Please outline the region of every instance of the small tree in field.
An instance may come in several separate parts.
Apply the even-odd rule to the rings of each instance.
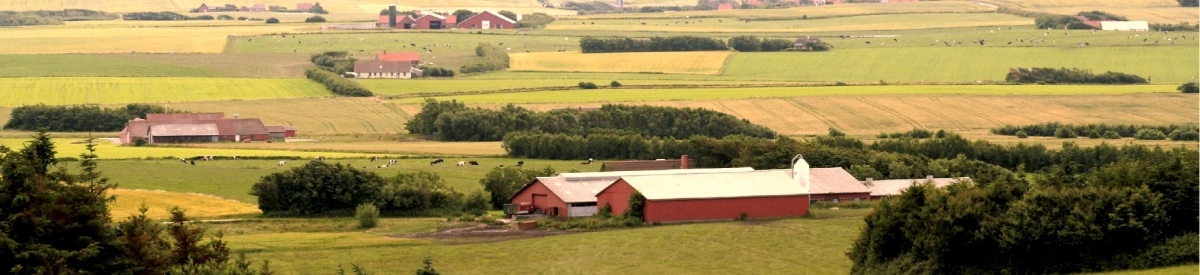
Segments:
[[[1190,82],[1183,84],[1178,87],[1177,90],[1183,93],[1200,93],[1200,84],[1199,86],[1197,82]]]
[[[268,24],[275,24],[280,23],[279,19],[272,17],[267,19],[266,19],[265,23]]]
[[[359,205],[356,209],[356,219],[358,220],[360,228],[372,228],[378,225],[379,215],[379,210],[374,204],[370,203],[364,203]]]
[[[413,273],[416,275],[440,275],[440,273],[433,268],[433,260],[429,257],[425,257],[423,261],[424,266],[420,269],[417,270]]]

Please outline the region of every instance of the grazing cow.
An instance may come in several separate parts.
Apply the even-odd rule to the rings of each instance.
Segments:
[[[388,164],[385,164],[377,166],[377,168],[385,168],[389,166]]]
[[[499,165],[496,166],[498,167],[504,167],[504,165],[503,164],[499,164]]]
[[[187,160],[185,158],[181,158],[179,159],[181,163],[186,164],[187,164]]]
[[[286,165],[287,161],[282,161],[282,160],[278,162],[278,166],[281,167]]]
[[[373,162],[377,160],[378,158],[378,156],[373,156],[370,158],[370,162]]]
[[[319,156],[315,159],[319,161],[324,161],[325,159],[325,157],[323,156]]]
[[[525,161],[518,161],[516,165],[516,166],[520,167],[523,166],[524,162]]]
[[[476,161],[468,161],[469,164],[473,166],[476,166],[480,164]]]
[[[235,160],[239,160],[239,156],[235,155],[231,157],[233,158],[231,159]]]
[[[590,158],[586,161],[580,163],[583,164],[592,164],[594,161],[594,159]]]
[[[457,164],[457,166],[464,166],[466,165],[466,161],[459,161]]]
[[[397,161],[393,159],[394,160],[389,160],[388,164],[389,166],[394,165],[395,165]]]
[[[444,162],[444,159],[440,158],[437,158],[430,162],[431,167],[432,166],[438,164],[440,164]]]
[[[193,160],[191,160],[190,163],[191,165],[195,165],[195,161]]]

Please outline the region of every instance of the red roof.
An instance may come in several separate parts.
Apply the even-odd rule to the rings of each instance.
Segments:
[[[411,62],[399,61],[389,61],[367,60],[365,61],[359,61],[355,62],[354,71],[356,73],[398,73],[402,72],[407,73],[411,72],[413,67]]]
[[[381,53],[377,54],[376,59],[378,61],[410,61],[408,62],[416,61],[420,61],[420,57],[418,53],[412,52],[402,52],[398,53]]]
[[[152,113],[145,115],[147,116],[146,120],[156,121],[163,120],[194,120],[217,119],[222,119],[225,117],[223,113],[217,112],[212,113]]]
[[[722,3],[718,5],[717,10],[729,10],[733,9],[733,5],[730,3]]]
[[[297,10],[304,12],[307,12],[311,10],[311,9],[314,5],[311,3],[298,3],[297,6]]]

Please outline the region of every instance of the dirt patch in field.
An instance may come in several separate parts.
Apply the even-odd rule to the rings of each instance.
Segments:
[[[494,242],[510,240],[570,234],[579,232],[567,231],[529,230],[521,231],[510,225],[482,225],[454,228],[427,233],[406,234],[394,235],[392,237],[423,239],[429,239],[450,244],[464,244]]]

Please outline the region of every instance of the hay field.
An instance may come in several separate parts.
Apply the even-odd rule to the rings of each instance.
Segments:
[[[715,74],[719,73],[726,60],[733,52],[667,52],[645,53],[588,53],[562,52],[527,53],[516,53],[510,54],[510,71],[557,71],[580,72],[643,72],[693,74]]]
[[[116,200],[109,204],[109,210],[114,220],[123,220],[129,216],[139,214],[139,208],[143,203],[148,207],[147,216],[153,219],[166,219],[170,217],[169,207],[177,206],[184,210],[189,218],[210,218],[235,215],[262,214],[256,205],[207,195],[188,193],[170,192],[159,190],[147,190],[118,188],[109,190],[106,194],[116,196]]]
[[[909,13],[956,13],[992,11],[996,8],[989,7],[966,1],[932,1],[897,4],[879,4],[871,3],[853,4],[853,3],[833,5],[797,7],[782,9],[737,9],[729,11],[691,11],[664,13],[631,13],[587,15],[572,17],[582,19],[618,19],[641,18],[682,18],[686,17],[699,18],[709,18],[722,17],[752,19],[772,19],[787,18],[798,19],[804,16],[812,17],[833,17],[876,14]],[[659,3],[647,3],[656,1],[625,1],[626,6],[637,6],[644,5],[653,6],[664,5]],[[680,5],[695,5],[694,0]]]
[[[260,79],[238,78],[181,78],[171,77],[155,78],[111,77],[47,77],[45,78],[0,78],[0,87],[7,87],[0,91],[0,106],[8,107],[39,104],[55,105],[84,104],[166,103],[171,102],[281,98],[322,97],[333,95],[321,85],[306,79]]]
[[[339,98],[274,99],[254,100],[187,102],[163,104],[169,108],[194,112],[223,112],[228,115],[238,114],[242,117],[260,118],[266,125],[289,125],[297,127],[298,136],[307,137],[318,135],[341,134],[345,135],[374,133],[393,134],[404,133],[404,123],[407,119],[408,115],[395,109],[393,105],[371,98]]]
[[[1002,81],[1009,69],[1020,67],[1074,67],[1088,69],[1098,73],[1109,71],[1130,73],[1149,78],[1154,83],[1181,83],[1195,80],[1200,73],[1200,52],[1196,48],[1182,46],[1170,47],[1157,47],[1030,48],[907,47],[864,49],[838,49],[826,52],[739,53],[732,56],[722,75],[738,79],[865,82],[951,82]],[[803,66],[764,66],[764,64],[806,64]]]
[[[883,14],[801,20],[752,20],[746,24],[732,17],[693,19],[584,19],[574,20],[570,19],[560,20],[546,26],[546,30],[613,31],[675,32],[724,32],[731,33],[754,32],[811,32],[936,29],[992,26],[1023,26],[1033,24],[1033,19],[998,13],[927,13],[923,14]]]
[[[842,96],[907,95],[979,95],[1002,96],[1067,95],[1112,95],[1154,93],[1175,94],[1177,85],[877,85],[875,86],[823,86],[801,87],[725,88],[660,89],[612,89],[549,91],[447,96],[433,97],[439,100],[448,100],[453,99],[470,104],[546,103],[602,103],[664,101],[722,100],[803,97]],[[417,98],[406,98],[393,101],[400,104],[421,104],[425,99]],[[406,111],[410,110],[402,107]]]
[[[139,27],[139,25],[121,25],[94,27],[76,26],[43,26],[0,29],[0,54],[94,53],[221,53],[225,48],[228,35],[252,35],[274,33],[294,32],[309,26],[299,25],[263,25],[249,26],[232,26],[150,27]]]
[[[608,85],[614,80],[618,81],[624,86],[667,85],[725,85],[787,83],[782,82],[736,81],[717,80],[705,78],[691,79],[668,79],[664,80],[650,79],[630,79],[620,74],[580,74],[565,78],[525,79],[491,79],[498,73],[491,73],[467,78],[443,79],[416,79],[398,80],[376,79],[359,79],[358,82],[376,94],[401,97],[414,97],[433,96],[457,93],[466,93],[484,91],[536,89],[566,89],[577,87],[578,82],[592,82],[602,86]],[[499,74],[514,75],[506,73]]]
[[[364,157],[369,155],[362,153],[314,152],[302,151],[267,150],[251,149],[218,149],[171,147],[142,147],[122,146],[102,141],[97,141],[97,154],[100,159],[167,159],[178,165],[178,158],[204,155],[225,156],[267,157],[286,157],[315,158],[319,156],[325,156],[331,158],[341,158]],[[56,156],[60,158],[77,158],[85,151],[83,138],[54,138],[57,152]],[[0,145],[15,149],[22,148],[29,138],[4,138],[0,140]]]

